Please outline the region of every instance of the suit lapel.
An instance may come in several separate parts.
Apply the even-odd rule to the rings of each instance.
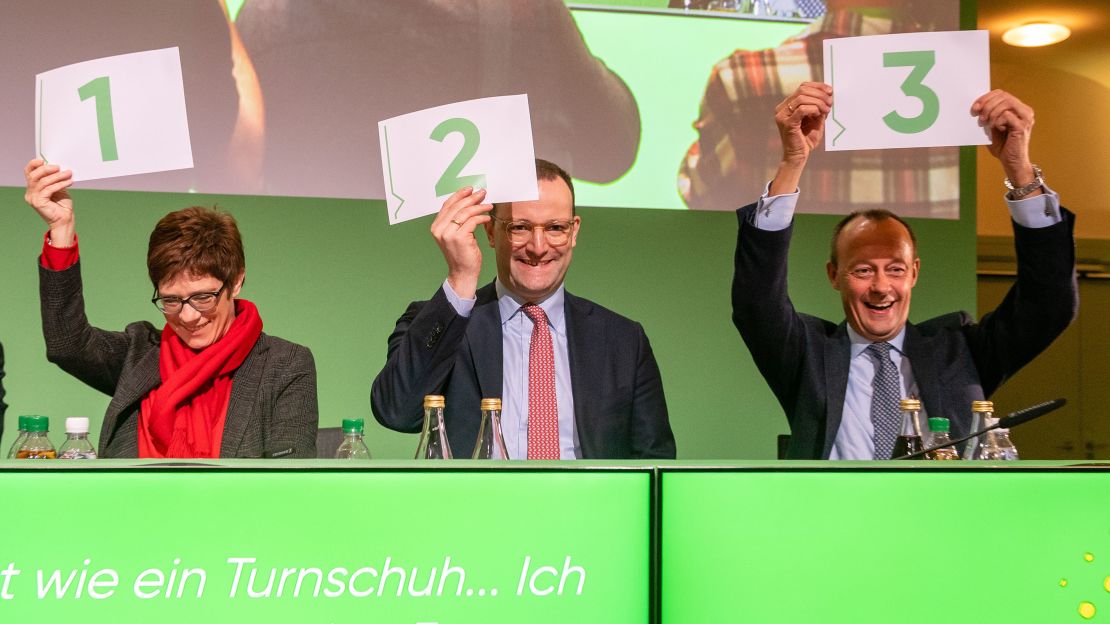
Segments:
[[[824,346],[826,402],[826,423],[822,458],[829,458],[842,419],[846,390],[850,367],[851,349],[846,324],[842,322],[831,336],[825,340]]]
[[[913,376],[926,413],[931,416],[950,417],[943,412],[944,407],[940,397],[940,391],[937,370],[933,363],[932,354],[934,349],[932,339],[923,337],[912,324],[907,323],[904,345],[905,355],[909,359]]]
[[[121,376],[115,394],[105,415],[105,430],[109,432],[108,439],[101,439],[99,449],[101,454],[105,454],[106,449],[111,446],[115,455],[122,457],[138,457],[138,416],[120,422],[120,416],[140,408],[139,404],[150,392],[161,384],[159,362],[160,348],[153,348],[146,352],[132,369],[130,375]]]
[[[250,353],[233,375],[232,388],[228,403],[219,457],[234,457],[239,449],[252,419],[252,411],[257,404],[256,395],[261,389],[261,375],[265,369],[266,353],[269,347],[264,334],[256,342]]]
[[[586,409],[594,397],[586,396],[587,388],[596,387],[596,382],[591,385],[591,380],[601,379],[602,375],[594,372],[594,368],[602,359],[589,357],[592,345],[603,345],[605,340],[604,328],[592,315],[593,307],[591,303],[564,291],[564,309],[567,337],[567,345],[574,406],[574,415],[582,457],[596,457],[598,453],[597,435],[587,414]]]
[[[161,384],[159,364],[160,349],[156,348],[148,351],[133,368],[133,375],[121,377],[115,396],[121,409],[114,414],[120,413],[125,408],[146,397],[150,392]]]
[[[494,285],[491,283],[477,292],[477,301],[470,318],[466,333],[466,340],[470,354],[472,370],[476,371],[481,397],[501,397],[503,390],[503,345],[500,313]]]

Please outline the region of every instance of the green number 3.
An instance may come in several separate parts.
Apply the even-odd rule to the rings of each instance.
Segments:
[[[482,174],[463,176],[458,175],[470,161],[477,151],[480,143],[480,135],[478,127],[470,120],[463,118],[453,118],[444,121],[435,127],[430,135],[431,139],[441,142],[451,133],[459,133],[463,135],[463,145],[435,185],[435,192],[437,197],[448,195],[465,186],[486,187],[486,176]]]
[[[894,131],[905,134],[915,134],[928,129],[935,123],[939,115],[939,100],[937,94],[930,88],[923,84],[923,80],[935,64],[935,52],[931,50],[919,51],[891,52],[883,54],[884,67],[913,67],[912,71],[901,85],[901,90],[906,96],[918,99],[922,102],[922,111],[918,116],[910,118],[903,117],[894,110],[883,117],[883,121]]]
[[[113,161],[118,160],[118,155],[114,125],[109,80],[108,76],[102,76],[92,80],[80,87],[77,92],[83,102],[91,97],[95,100],[97,123],[102,161]]]

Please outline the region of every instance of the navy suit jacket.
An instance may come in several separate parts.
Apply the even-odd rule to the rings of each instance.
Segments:
[[[1070,323],[1078,309],[1073,237],[1074,215],[1062,208],[1063,222],[1044,228],[1026,228],[1013,223],[1018,267],[1017,280],[999,307],[977,322],[965,312],[951,313],[916,324],[907,323],[904,346],[927,414],[950,418],[953,438],[972,432],[971,401],[987,399],[1005,380],[1045,349]],[[828,459],[841,423],[849,372],[850,345],[845,322],[837,324],[795,311],[787,291],[787,257],[793,225],[782,231],[764,231],[750,224],[755,207],[755,203],[737,210],[739,223],[732,290],[733,320],[757,365],[785,412],[792,430],[788,458]]]
[[[495,288],[492,283],[478,290],[476,304],[469,317],[458,316],[441,287],[431,300],[412,303],[398,321],[388,341],[388,361],[373,382],[371,397],[373,414],[382,425],[401,432],[420,432],[423,418],[423,397],[432,393],[446,396],[445,425],[454,456],[461,458],[469,457],[478,435],[481,398],[502,398],[503,374],[503,341]],[[676,452],[659,371],[650,345],[641,325],[567,291],[565,297],[568,349],[576,425],[583,459],[674,458]]]

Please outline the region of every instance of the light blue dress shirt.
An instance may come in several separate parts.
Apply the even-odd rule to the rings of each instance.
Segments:
[[[520,309],[527,301],[520,300],[497,280],[495,286],[497,292],[503,345],[502,432],[510,459],[527,459],[528,446],[529,360],[533,321]],[[545,311],[552,338],[559,428],[560,459],[576,459],[582,456],[575,421],[564,304],[565,288],[561,286],[545,300],[534,302]],[[443,288],[448,300],[460,316],[469,317],[477,298],[461,299],[445,280]]]
[[[870,418],[872,385],[877,363],[864,351],[869,343],[848,326],[851,343],[851,361],[841,422],[829,459],[860,460],[874,459],[873,425]],[[1006,199],[1013,220],[1024,227],[1033,228],[1047,227],[1061,221],[1058,194],[1045,185],[1043,195],[1016,201]],[[791,224],[799,196],[798,191],[787,195],[769,196],[770,181],[758,201],[752,225],[763,230],[776,231],[784,229]],[[890,354],[901,376],[902,397],[919,396],[909,360],[902,353],[905,328],[890,342],[894,347]],[[924,431],[925,414],[923,409],[919,418],[919,426]]]

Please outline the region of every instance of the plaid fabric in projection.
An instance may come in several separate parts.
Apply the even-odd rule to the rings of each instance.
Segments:
[[[712,210],[730,210],[756,199],[774,174],[781,158],[781,143],[773,119],[775,106],[805,81],[824,81],[822,40],[839,37],[886,34],[916,29],[914,25],[884,18],[866,17],[849,10],[834,10],[817,20],[801,34],[770,50],[737,50],[717,63],[712,69],[694,126],[699,134],[680,164],[678,188],[689,208]],[[906,216],[959,218],[958,147],[826,152],[820,147],[812,153],[800,186],[799,211],[838,214],[873,208],[891,208]]]

